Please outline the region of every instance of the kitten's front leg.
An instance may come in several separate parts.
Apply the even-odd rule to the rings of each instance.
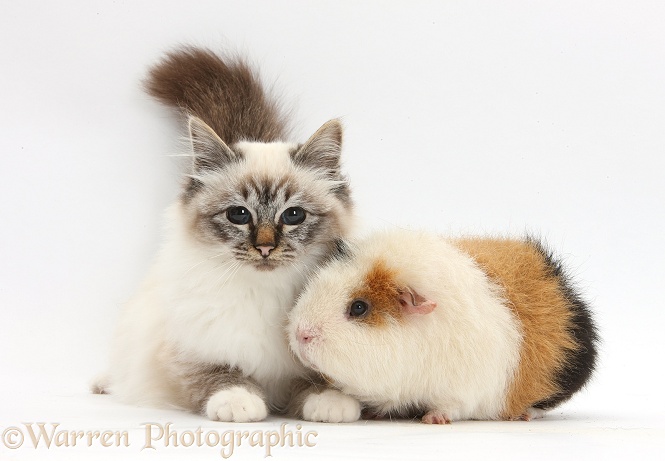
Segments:
[[[360,418],[361,410],[360,402],[354,398],[343,393],[331,387],[321,379],[314,378],[310,379],[298,379],[294,381],[292,395],[289,405],[289,415],[310,421],[335,423],[356,421]]]
[[[178,373],[184,393],[188,396],[189,406],[195,411],[205,414],[212,420],[227,422],[246,422],[261,421],[267,417],[268,411],[264,392],[260,385],[253,379],[244,375],[241,370],[222,365],[179,362],[178,367]]]

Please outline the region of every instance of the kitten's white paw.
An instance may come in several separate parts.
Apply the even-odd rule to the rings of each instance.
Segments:
[[[206,405],[206,414],[212,420],[227,422],[247,422],[260,421],[266,418],[268,413],[267,407],[263,399],[259,396],[247,390],[246,388],[237,386],[219,391],[211,396]]]
[[[307,397],[304,403],[303,410],[303,416],[305,420],[320,422],[329,422],[333,423],[357,421],[360,417],[361,411],[360,403],[354,398],[344,394],[337,390],[329,389],[319,394],[312,394]]]

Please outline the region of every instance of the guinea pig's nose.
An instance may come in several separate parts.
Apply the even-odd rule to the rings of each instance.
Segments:
[[[306,327],[298,327],[296,331],[296,338],[300,344],[306,344],[311,343],[314,339],[320,335],[320,330],[316,328]]]

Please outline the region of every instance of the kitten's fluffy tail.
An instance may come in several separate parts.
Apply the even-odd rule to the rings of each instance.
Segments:
[[[242,140],[267,142],[285,140],[288,134],[287,119],[276,99],[266,93],[255,71],[240,57],[221,57],[209,50],[195,47],[184,47],[169,53],[156,65],[150,69],[149,74],[144,83],[146,91],[162,103],[179,109],[200,118],[214,130],[222,140],[229,144]]]

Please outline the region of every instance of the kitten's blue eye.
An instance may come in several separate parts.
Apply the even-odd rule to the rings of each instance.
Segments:
[[[349,317],[361,317],[366,316],[369,310],[369,306],[367,302],[362,300],[354,300],[351,305],[349,311]]]
[[[289,225],[297,225],[301,223],[305,220],[306,216],[305,210],[299,207],[292,207],[285,210],[282,214],[281,219],[284,224]]]
[[[230,222],[234,224],[241,225],[248,224],[251,220],[251,214],[247,208],[241,206],[236,207],[232,207],[227,210],[227,218]]]

